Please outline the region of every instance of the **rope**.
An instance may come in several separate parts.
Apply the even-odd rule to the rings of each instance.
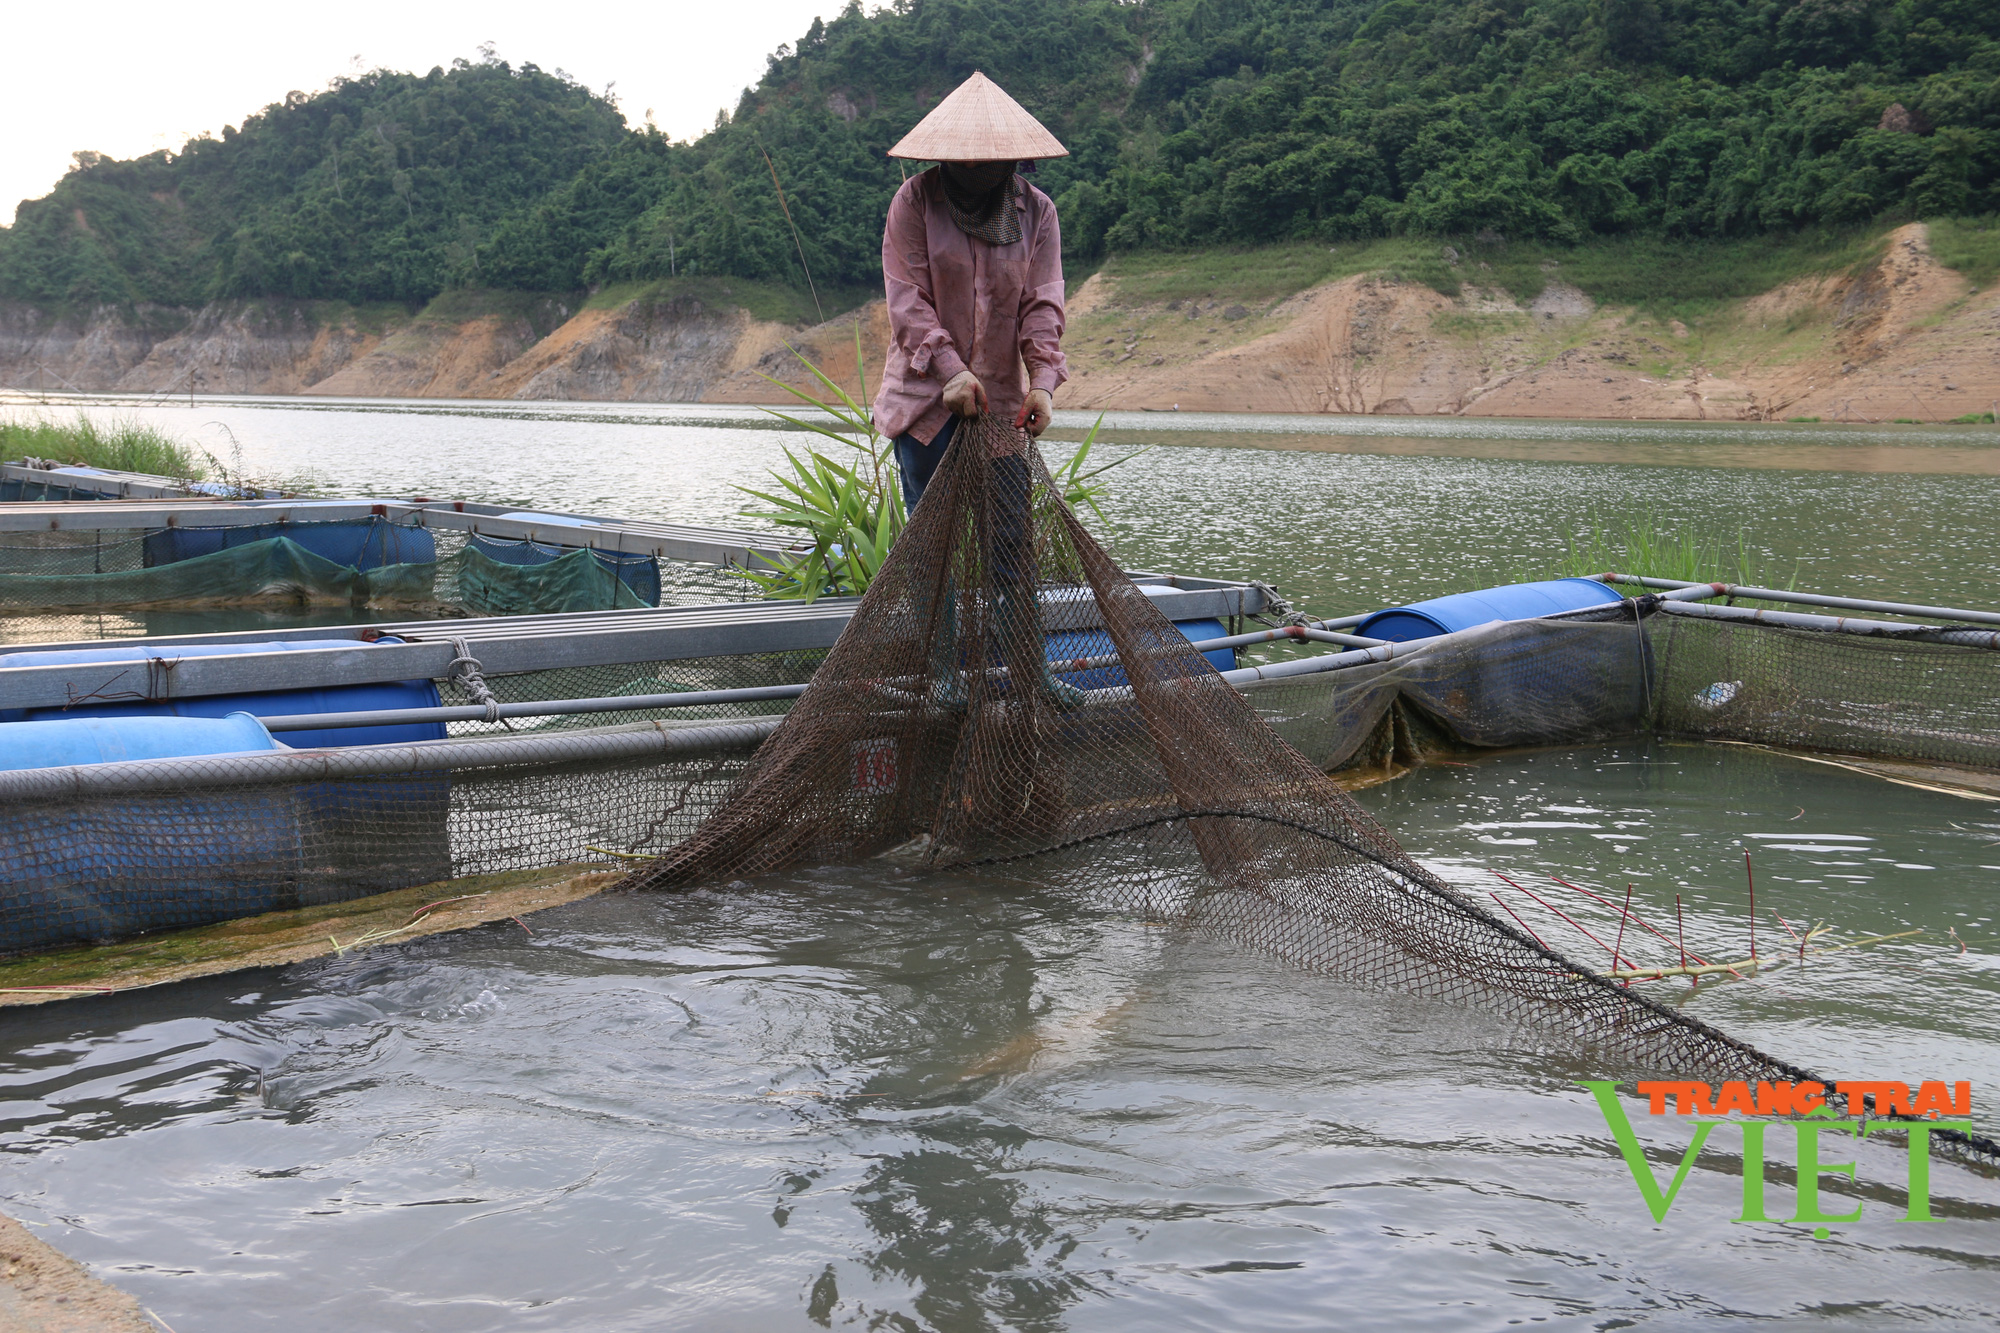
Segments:
[[[471,655],[468,643],[462,636],[448,639],[456,654],[448,666],[449,677],[457,681],[473,703],[483,705],[486,711],[484,721],[490,724],[502,721],[499,711],[500,702],[484,679],[481,663]]]
[[[1275,586],[1253,580],[1248,585],[1262,594],[1266,604],[1264,613],[1254,613],[1248,618],[1273,628],[1289,625],[1304,625],[1308,621],[1302,612],[1295,611],[1290,601],[1281,595]]]

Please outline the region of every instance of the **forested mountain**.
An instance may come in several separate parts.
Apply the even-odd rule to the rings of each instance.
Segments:
[[[379,73],[268,109],[235,134],[129,163],[87,162],[0,238],[0,294],[46,301],[171,300],[253,293],[418,300],[453,282],[551,291],[693,271],[801,283],[803,276],[771,176],[779,180],[820,283],[876,282],[881,216],[902,169],[882,151],[974,68],[986,71],[1053,128],[1075,155],[1043,166],[1037,181],[1058,198],[1072,252],[1486,231],[1558,242],[1632,230],[1701,239],[1858,222],[1881,216],[1986,213],[2000,206],[2000,7],[1987,0],[903,0],[869,15],[856,4],[779,51],[733,113],[693,144],[618,128],[614,108],[556,76],[487,63],[419,77]]]
[[[191,305],[216,297],[261,295],[422,302],[473,265],[475,247],[493,222],[561,185],[630,136],[616,108],[563,77],[493,61],[415,75],[380,71],[342,80],[315,96],[295,93],[215,137],[193,139],[180,151],[119,162],[86,152],[48,197],[22,205],[13,228],[0,231],[0,295],[52,304],[132,302]]]

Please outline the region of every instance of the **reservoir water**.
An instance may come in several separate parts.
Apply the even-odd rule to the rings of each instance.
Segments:
[[[1903,1150],[1829,1135],[1827,1213],[1863,1209],[1851,1224],[1743,1222],[1740,1133],[1717,1130],[1663,1223],[1655,1224],[1581,1079],[1624,1076],[1481,1014],[1381,994],[1158,927],[1031,880],[832,868],[695,893],[588,901],[532,918],[305,965],[0,1016],[0,1205],[181,1329],[918,1329],[1683,1327],[1701,1317],[1810,1320],[1829,1327],[1990,1326],[2000,1314],[2000,1180],[1950,1164],[1933,1171],[1935,1223],[1903,1223]],[[1650,515],[1744,538],[1759,565],[1800,586],[1993,608],[2000,602],[2000,436],[1958,429],[1130,416],[1106,420],[1109,442],[1159,446],[1114,474],[1098,531],[1127,566],[1267,580],[1327,616],[1539,573],[1581,529]],[[1745,849],[1758,874],[1759,946],[1810,920],[1892,940],[1756,978],[1650,991],[1784,1058],[1853,1077],[1971,1079],[1980,1128],[2000,1130],[2000,806],[1745,749],[1636,742],[1442,764],[1357,794],[1419,859],[1482,896],[1502,874],[1545,893],[1552,874],[1634,904],[1710,956],[1746,955]],[[423,494],[701,522],[737,522],[738,493],[801,440],[752,411],[707,407],[202,400],[190,407],[92,407],[148,416],[269,480],[309,478],[332,494]],[[1690,1134],[1627,1103],[1665,1181]],[[1790,1136],[1774,1131],[1769,1216],[1791,1215]],[[1590,962],[1588,942],[1541,917],[1555,944]]]

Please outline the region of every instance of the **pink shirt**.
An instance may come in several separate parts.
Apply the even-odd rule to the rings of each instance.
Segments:
[[[928,444],[950,416],[942,401],[943,386],[959,372],[970,368],[986,388],[991,412],[1012,422],[1031,387],[1052,391],[1068,378],[1060,341],[1065,326],[1059,226],[1055,206],[1045,194],[1029,184],[1015,204],[1023,212],[1020,242],[997,247],[965,234],[952,221],[936,167],[905,182],[889,205],[882,248],[891,341],[881,387],[873,405],[876,427],[889,438],[908,432]]]

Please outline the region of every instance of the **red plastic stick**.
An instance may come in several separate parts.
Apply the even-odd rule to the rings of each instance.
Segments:
[[[1548,947],[1517,913],[1502,900],[1498,896],[1496,892],[1489,891],[1489,895],[1512,917],[1516,920],[1535,942],[1547,951]]]
[[[1757,960],[1755,921],[1754,876],[1750,851],[1746,848],[1744,854],[1749,891],[1750,929],[1750,955],[1752,963]]]

